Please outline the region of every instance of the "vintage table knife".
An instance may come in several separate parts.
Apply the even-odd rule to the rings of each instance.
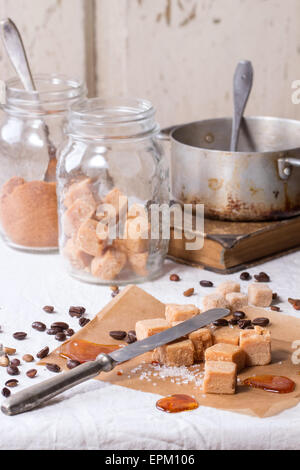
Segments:
[[[226,309],[211,309],[165,331],[152,336],[115,351],[108,355],[104,354],[100,354],[95,361],[88,362],[84,363],[72,370],[28,388],[10,397],[1,407],[2,412],[7,415],[16,415],[33,409],[37,407],[41,404],[70,388],[96,376],[102,371],[107,372],[111,371],[115,366],[145,353],[165,344],[169,343],[188,334],[213,322],[228,315],[230,311]]]

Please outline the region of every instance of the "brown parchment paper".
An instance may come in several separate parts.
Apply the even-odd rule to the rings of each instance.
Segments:
[[[296,405],[300,400],[300,365],[294,365],[290,359],[293,351],[291,347],[293,340],[300,340],[300,319],[260,308],[248,307],[245,310],[249,319],[266,316],[271,320],[270,328],[272,336],[272,364],[266,366],[247,368],[238,376],[242,379],[255,375],[267,374],[287,376],[296,382],[296,387],[294,392],[282,395],[249,388],[239,385],[235,395],[204,395],[200,387],[193,382],[188,384],[178,384],[171,382],[172,377],[163,379],[155,376],[151,381],[140,380],[141,372],[152,370],[150,352],[119,366],[109,373],[102,373],[96,379],[141,391],[148,392],[165,396],[176,393],[193,394],[201,406],[206,406],[261,417],[271,416]],[[134,329],[136,321],[142,319],[164,317],[164,304],[136,286],[128,286],[100,312],[96,315],[94,319],[71,338],[74,339],[81,339],[102,344],[125,344],[114,340],[107,334],[112,330],[127,330]],[[39,364],[56,363],[66,370],[66,360],[59,356],[59,347]],[[142,367],[138,372],[133,372],[134,368],[142,363]],[[119,370],[123,371],[123,375],[116,375]],[[199,365],[199,370],[203,369],[203,365]],[[153,407],[157,399],[153,399]]]

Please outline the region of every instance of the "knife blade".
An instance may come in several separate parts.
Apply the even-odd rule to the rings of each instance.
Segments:
[[[78,384],[95,377],[102,371],[109,372],[118,364],[125,362],[165,344],[169,343],[186,335],[213,322],[228,315],[230,311],[226,309],[213,309],[200,314],[176,326],[150,337],[114,351],[108,355],[106,354],[100,354],[95,361],[87,362],[69,371],[30,387],[13,395],[5,401],[0,410],[5,414],[10,416],[19,414],[33,409],[52,398]]]

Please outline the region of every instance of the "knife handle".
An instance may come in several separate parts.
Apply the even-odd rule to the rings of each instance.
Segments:
[[[98,375],[102,371],[108,372],[113,369],[116,363],[111,357],[105,354],[100,354],[95,361],[84,363],[77,367],[69,371],[35,385],[27,388],[19,392],[12,396],[2,405],[1,410],[4,414],[11,416],[32,410],[48,400],[73,387]]]

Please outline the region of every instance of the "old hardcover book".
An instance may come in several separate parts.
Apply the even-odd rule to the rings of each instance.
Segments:
[[[205,219],[203,231],[195,230],[196,223],[194,216],[192,226],[183,230],[174,224],[171,230],[171,237],[169,249],[169,257],[177,261],[206,268],[218,272],[228,273],[240,270],[265,259],[300,247],[300,215],[283,221],[263,222],[233,222]],[[186,244],[197,239],[204,242],[203,248],[192,250],[186,249]],[[193,240],[190,239],[193,234]]]

